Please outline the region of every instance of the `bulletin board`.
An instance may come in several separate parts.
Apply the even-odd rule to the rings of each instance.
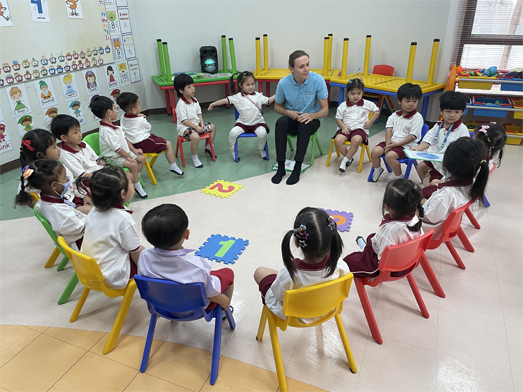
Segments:
[[[8,75],[15,79],[14,83],[25,82],[43,76],[73,71],[79,69],[97,66],[113,62],[113,56],[108,22],[103,0],[83,0],[79,1],[51,0],[5,0],[9,8],[9,26],[0,26],[0,51],[1,78],[6,79]],[[38,5],[46,12],[38,14]],[[80,11],[79,15],[73,16],[76,12]]]

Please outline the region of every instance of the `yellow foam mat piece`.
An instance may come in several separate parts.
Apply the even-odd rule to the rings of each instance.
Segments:
[[[211,184],[205,188],[200,191],[203,193],[214,196],[222,198],[228,198],[232,195],[238,191],[243,188],[243,185],[221,180],[217,180],[217,181]]]

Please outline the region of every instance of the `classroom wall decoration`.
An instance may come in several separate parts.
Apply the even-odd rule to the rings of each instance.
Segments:
[[[45,116],[44,119],[46,126],[49,128],[52,121],[54,117],[59,114],[59,112],[58,108],[53,106],[43,111]]]
[[[122,45],[122,37],[119,35],[113,35],[115,34],[111,35],[111,39],[113,48],[113,53],[114,61],[117,61],[125,59],[125,54],[124,49]]]
[[[84,70],[83,75],[83,79],[85,82],[86,87],[88,95],[91,96],[95,95],[100,93],[99,81],[96,69],[92,68],[93,69]]]
[[[123,61],[125,62],[117,63],[120,85],[123,86],[127,85],[131,83],[127,66],[127,62]]]
[[[138,64],[138,60],[134,59],[135,60],[128,60],[128,64],[129,72],[131,83],[135,83],[141,81],[141,77],[139,68]]]
[[[118,112],[122,110],[117,103],[117,99],[121,92],[120,93],[120,89],[115,89],[111,91],[110,96],[113,101],[115,105],[115,107]]]
[[[113,64],[105,66],[105,71],[107,83],[109,90],[119,87],[118,77],[116,74],[115,69],[117,69],[116,64]]]
[[[0,109],[0,154],[8,151],[13,149],[13,147],[5,122],[2,110]]]
[[[24,85],[22,84],[16,86],[9,86],[5,88],[13,113],[14,117],[32,113],[31,107],[28,98],[26,90]]]
[[[122,9],[117,9],[120,32],[123,34],[129,34],[132,32],[131,27],[131,23],[130,21],[129,10],[126,8]]]
[[[75,74],[68,73],[60,76],[60,81],[63,91],[65,100],[68,102],[79,98],[79,94],[78,87]]]
[[[123,44],[123,48],[125,53],[125,57],[128,59],[135,58],[136,56],[136,52],[134,44],[133,36],[131,35],[125,35],[127,36],[122,36]]]
[[[82,7],[81,6],[80,0],[66,0],[66,2],[65,2],[68,15],[68,18],[73,19],[83,19]]]
[[[51,106],[57,105],[57,100],[53,85],[52,86],[51,78],[42,78],[44,79],[35,80],[34,83],[35,89],[39,98],[40,105],[43,112],[47,108]]]
[[[32,20],[34,22],[43,23],[41,22],[49,23],[50,21],[48,2],[47,0],[28,0],[30,4]]]
[[[119,7],[127,7],[128,5],[128,4],[127,0],[116,0],[116,6]]]
[[[85,122],[85,121],[82,110],[82,105],[80,101],[78,100],[73,100],[69,105],[69,109],[70,115],[76,118],[80,124],[86,123]]]
[[[20,135],[22,139],[26,132],[30,131],[30,130],[34,129],[33,121],[33,117],[30,115],[24,115],[16,119],[16,121]]]
[[[7,0],[1,0],[0,5],[0,27],[9,27],[13,26],[13,24],[10,11],[9,9],[9,5]]]
[[[117,16],[117,12],[114,10],[107,10],[106,12],[109,25],[109,30],[111,34],[117,34],[120,32],[118,24]]]

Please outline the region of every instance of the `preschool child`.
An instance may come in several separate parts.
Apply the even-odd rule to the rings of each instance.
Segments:
[[[147,195],[139,181],[139,175],[144,165],[146,159],[141,149],[137,149],[127,140],[121,127],[113,123],[117,118],[117,113],[114,103],[110,98],[103,96],[95,96],[91,99],[90,108],[94,115],[101,119],[99,130],[100,154],[104,158],[108,165],[128,168],[133,176],[132,180],[134,188],[141,198],[147,198]]]
[[[440,114],[444,120],[436,123],[433,128],[429,130],[419,145],[412,148],[412,150],[419,151],[427,150],[428,153],[444,153],[449,144],[461,137],[469,136],[468,128],[461,122],[460,118],[466,108],[468,97],[463,93],[451,91],[447,91],[440,96]],[[436,162],[424,161],[417,165],[417,170],[423,181],[425,187],[434,180],[441,180],[443,176],[443,168],[441,162]]]
[[[490,172],[495,164],[498,168],[500,166],[503,155],[503,149],[506,143],[507,135],[503,126],[496,123],[491,123],[489,124],[481,124],[475,127],[473,138],[479,140],[484,144],[485,150],[485,155],[484,160],[488,162]]]
[[[409,83],[401,85],[397,92],[398,103],[402,109],[391,114],[387,120],[386,127],[385,141],[375,146],[371,153],[371,159],[375,170],[370,182],[376,182],[384,170],[381,166],[381,156],[385,153],[385,160],[392,170],[397,179],[402,176],[401,164],[397,160],[406,158],[404,148],[411,149],[416,146],[421,137],[421,132],[423,125],[423,118],[416,108],[422,95],[422,91],[420,85]]]
[[[361,78],[351,78],[347,84],[347,100],[338,107],[336,115],[336,122],[339,128],[333,138],[337,149],[343,156],[339,169],[340,172],[344,172],[353,162],[353,157],[356,153],[361,143],[368,145],[369,130],[380,114],[378,107],[371,101],[362,99],[364,91],[364,84]],[[348,150],[344,143],[348,141],[352,142]],[[369,120],[369,113],[374,113]]]
[[[67,243],[75,249],[80,249],[85,228],[86,215],[77,209],[75,204],[64,198],[63,196],[71,184],[71,180],[67,178],[65,168],[59,161],[50,159],[38,159],[23,168],[22,178],[27,181],[31,188],[40,190],[40,199],[36,204],[36,208],[41,215],[49,222],[54,232],[59,236],[63,236]],[[31,196],[25,190],[24,182],[22,180],[22,188],[16,199],[16,204],[25,205],[31,200]]]
[[[484,193],[489,176],[488,163],[484,160],[485,148],[481,141],[467,137],[462,137],[451,143],[446,150],[443,160],[443,167],[446,172],[445,179],[434,186],[430,186],[423,189],[423,196],[427,199],[424,205],[425,213],[423,221],[432,225],[426,227],[434,228],[435,236],[439,233],[444,222],[453,211],[465,205],[472,200],[476,200],[484,206]]]
[[[286,318],[283,314],[283,300],[286,291],[314,285],[339,278],[349,273],[348,267],[342,260],[338,260],[341,255],[343,247],[343,242],[337,230],[337,226],[333,218],[324,211],[316,208],[306,207],[299,212],[294,222],[293,229],[288,231],[285,235],[281,247],[284,266],[279,272],[270,268],[258,267],[253,275],[262,295],[262,302],[278,317],[282,319]],[[303,252],[304,259],[295,258],[290,250],[291,242]],[[308,319],[302,321],[307,323],[314,322]]]
[[[421,204],[423,197],[420,187],[412,181],[401,178],[397,178],[387,184],[384,195],[382,206],[383,219],[377,232],[369,235],[365,241],[363,237],[358,236],[356,242],[360,247],[360,251],[354,252],[343,258],[356,278],[378,277],[379,273],[378,266],[384,251],[388,247],[404,243],[417,238],[423,234],[421,227],[424,210]],[[408,274],[410,270],[391,273],[391,276],[400,277]]]
[[[178,74],[174,80],[174,88],[179,98],[180,98],[176,106],[177,124],[177,129],[178,135],[191,142],[190,146],[193,163],[196,168],[202,168],[203,166],[198,156],[198,146],[200,139],[200,134],[209,133],[213,143],[216,131],[216,126],[211,123],[204,123],[201,108],[198,102],[194,97],[195,91],[194,81],[191,76],[184,74]],[[210,145],[206,143],[205,151],[212,159],[212,153],[210,149]]]
[[[146,249],[141,253],[138,268],[138,274],[150,278],[170,280],[183,284],[202,283],[208,300],[207,305],[207,311],[219,305],[224,309],[228,309],[232,298],[234,287],[234,274],[231,268],[223,268],[211,271],[212,261],[191,254],[196,250],[183,248],[184,241],[189,239],[190,234],[188,216],[179,206],[172,204],[162,204],[148,211],[142,220],[142,230],[147,240],[155,247]]]
[[[139,97],[135,94],[130,92],[122,92],[117,99],[117,103],[125,113],[120,119],[120,123],[126,137],[136,149],[140,149],[145,153],[159,153],[165,151],[165,156],[169,164],[169,170],[178,175],[184,175],[183,171],[176,165],[173,147],[171,142],[165,139],[150,133],[151,125],[146,119],[145,115],[141,113],[141,106]]]
[[[82,141],[82,134],[80,125],[77,119],[69,115],[60,114],[53,118],[51,125],[51,131],[57,139],[62,141],[61,147],[60,160],[73,174],[76,178],[83,177],[91,177],[93,172],[102,168],[106,164],[97,155],[89,145]]]
[[[214,107],[232,103],[235,107],[239,114],[236,124],[231,130],[229,134],[229,145],[233,160],[235,157],[235,145],[237,137],[244,133],[255,133],[258,137],[258,142],[259,152],[263,160],[268,160],[265,150],[265,146],[269,129],[263,118],[263,105],[271,105],[274,101],[276,96],[267,97],[260,93],[254,91],[256,81],[252,72],[245,71],[231,76],[229,83],[230,89],[234,95],[228,97],[217,101],[210,104],[208,110],[211,111]],[[237,81],[238,88],[237,90],[234,78],[238,74]]]
[[[24,168],[38,159],[44,159],[46,158],[58,161],[61,155],[61,151],[56,142],[56,137],[49,131],[42,129],[37,129],[26,132],[22,139],[20,150],[20,159],[21,167]],[[71,182],[71,186],[63,193],[63,198],[75,204],[77,209],[86,214],[90,211],[92,207],[90,197],[88,196],[89,190],[86,186],[80,189],[76,186],[76,178],[66,166],[65,168],[67,177]],[[19,191],[24,188],[25,192],[40,194],[40,189],[32,188],[27,180],[22,177],[19,187]],[[28,202],[27,206],[33,208],[35,203],[28,199],[24,199]]]
[[[137,265],[141,251],[145,248],[140,243],[140,238],[131,215],[133,211],[125,208],[125,204],[133,198],[134,190],[131,173],[126,173],[121,167],[105,167],[93,173],[90,179],[90,186],[94,207],[86,218],[86,228],[81,249],[82,253],[95,259],[104,275],[104,284],[108,287],[114,289],[122,289],[126,287],[128,282],[137,272]]]

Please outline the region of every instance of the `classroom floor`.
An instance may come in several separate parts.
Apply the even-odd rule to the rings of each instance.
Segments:
[[[122,301],[91,292],[78,321],[70,323],[69,318],[81,292],[78,286],[66,304],[57,305],[57,301],[72,273],[71,265],[61,272],[43,267],[53,248],[51,241],[34,217],[2,220],[0,226],[0,391],[28,390],[166,391],[205,390],[250,391],[278,390],[268,330],[260,343],[255,338],[262,306],[252,275],[258,266],[282,269],[280,246],[283,233],[291,228],[297,212],[307,205],[355,213],[351,231],[340,233],[345,243],[344,255],[357,250],[356,236],[375,232],[381,220],[381,200],[389,175],[385,173],[377,184],[366,182],[371,165],[366,161],[359,175],[355,164],[343,175],[337,170],[340,161],[333,154],[330,168],[325,167],[326,156],[318,157],[296,186],[272,185],[268,169],[274,161],[265,162],[258,158],[255,141],[243,141],[240,151],[245,172],[232,170],[225,137],[217,146],[218,162],[212,163],[205,157],[204,170],[196,177],[196,169],[188,167],[185,180],[165,173],[158,162],[158,187],[146,186],[148,193],[158,192],[158,197],[131,202],[137,224],[149,209],[161,203],[177,203],[189,216],[191,235],[185,247],[196,249],[212,234],[221,234],[249,240],[249,244],[232,268],[235,273],[234,315],[237,325],[234,332],[224,323],[219,378],[214,387],[209,385],[210,357],[214,324],[200,321],[182,324],[159,319],[149,365],[145,375],[138,372],[149,320],[148,308],[136,293],[115,350],[104,357],[102,348]],[[279,333],[284,366],[290,391],[326,390],[335,391],[523,391],[523,249],[521,232],[523,225],[523,154],[520,146],[506,146],[502,167],[491,176],[487,194],[492,206],[488,209],[473,207],[482,229],[476,230],[465,217],[462,226],[476,251],[469,254],[457,240],[454,245],[468,268],[460,271],[446,248],[427,251],[427,257],[446,294],[444,299],[435,296],[421,268],[413,273],[430,314],[429,320],[422,316],[406,279],[366,289],[384,341],[380,346],[372,339],[354,285],[344,307],[342,318],[358,369],[355,375],[349,371],[334,320],[309,329],[289,329]],[[199,190],[217,179],[235,181],[245,187],[226,200],[203,194]],[[326,123],[319,138],[326,154],[333,125]],[[194,189],[176,188],[175,194],[162,192],[180,181],[190,183],[201,175],[201,181],[194,181]],[[154,128],[160,123],[172,129],[165,116],[150,116]],[[371,147],[382,140],[383,132],[370,138]],[[269,142],[274,155],[274,140],[271,133]],[[225,109],[217,115],[231,116]],[[206,119],[218,122],[214,114]],[[214,269],[224,266],[214,262]]]

